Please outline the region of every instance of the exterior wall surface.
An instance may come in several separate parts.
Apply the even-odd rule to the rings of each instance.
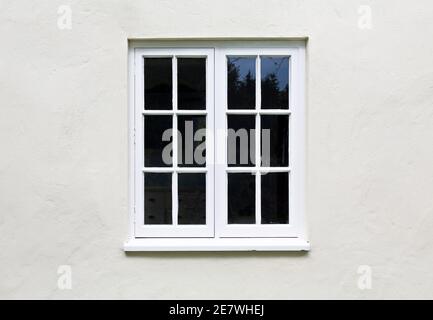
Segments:
[[[289,299],[298,298],[433,298],[433,77],[433,2],[426,0],[408,1],[392,0],[322,0],[114,1],[47,1],[0,0],[0,298],[190,298],[194,299],[223,298]],[[128,104],[127,63],[128,39],[237,38],[269,38],[307,38],[307,224],[312,248],[309,253],[236,252],[204,253],[145,253],[125,254],[122,249],[128,230]],[[57,272],[60,265],[69,265],[72,271],[72,288],[59,290]],[[58,7],[68,5],[72,14],[71,30],[58,28]],[[361,265],[371,266],[372,288],[363,290],[358,285]]]

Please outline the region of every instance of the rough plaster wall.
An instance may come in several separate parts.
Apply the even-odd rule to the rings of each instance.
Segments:
[[[306,0],[290,1],[267,0],[213,1],[44,1],[0,0],[0,147],[0,298],[397,298],[433,298],[433,217],[433,147],[433,5],[431,1]],[[307,215],[312,250],[309,254],[289,253],[150,253],[127,256],[120,250],[127,231],[127,38],[155,37],[308,37],[308,151]],[[361,291],[357,286],[357,267],[363,264],[371,265],[373,272],[373,289]],[[58,30],[57,25],[57,7],[64,4],[71,5],[73,17],[72,30]],[[72,266],[72,290],[57,289],[57,267],[64,264]],[[365,31],[358,28],[358,9],[359,5],[371,5],[374,28]]]

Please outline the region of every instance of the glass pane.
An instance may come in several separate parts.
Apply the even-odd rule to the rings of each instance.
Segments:
[[[147,224],[172,224],[172,173],[145,173],[144,178],[144,182],[145,186],[144,191],[145,196],[144,211],[145,216],[144,223]]]
[[[144,80],[145,96],[144,101],[145,109],[150,110],[158,109],[163,110],[172,109],[172,58],[144,58]]]
[[[206,58],[177,58],[178,68],[178,109],[192,109],[196,110],[200,109],[202,110],[206,109]]]
[[[228,86],[228,109],[255,109],[255,83],[256,73],[255,71],[256,57],[241,57],[231,56],[227,58]]]
[[[288,85],[289,73],[289,57],[261,57],[261,109],[288,109],[288,93],[289,89]]]
[[[206,173],[178,173],[178,199],[179,203],[178,220],[178,224],[206,224]]]
[[[228,166],[254,166],[255,162],[255,115],[228,115],[227,147],[228,162]]]
[[[172,115],[153,115],[151,116],[145,116],[144,119],[144,161],[146,167],[164,167],[171,166],[172,162],[172,147],[171,143],[172,139]]]
[[[288,166],[288,138],[289,140],[288,131],[288,115],[261,115],[261,126],[262,130],[261,134],[262,138],[261,145],[261,154],[262,166],[266,167],[268,166],[275,167]]]
[[[178,129],[179,133],[178,138],[178,165],[182,167],[201,166],[206,166],[206,116],[199,116],[189,115],[187,116],[178,116]]]
[[[289,220],[288,199],[289,194],[288,187],[288,172],[282,173],[268,173],[261,176],[261,224],[288,224]]]
[[[228,224],[255,224],[255,175],[248,173],[228,173]]]

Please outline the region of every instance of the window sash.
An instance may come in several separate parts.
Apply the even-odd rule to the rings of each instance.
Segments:
[[[300,193],[303,186],[299,184],[302,180],[303,128],[295,123],[303,120],[302,100],[299,94],[301,88],[298,81],[302,81],[299,48],[269,48],[258,47],[254,48],[216,48],[216,78],[215,83],[216,111],[216,130],[227,130],[227,115],[234,114],[254,115],[256,128],[255,147],[256,152],[255,167],[227,167],[227,138],[216,135],[217,140],[215,144],[218,148],[218,152],[224,150],[225,166],[216,166],[215,178],[216,190],[223,190],[216,202],[216,235],[221,238],[240,237],[256,237],[285,238],[298,237],[302,231],[299,212],[302,199]],[[260,114],[275,115],[289,115],[289,166],[281,168],[275,167],[259,168],[260,146],[260,119]],[[228,108],[227,85],[227,56],[241,56],[256,57],[256,102],[255,109],[236,110]],[[261,72],[259,56],[289,56],[289,109],[260,109],[261,93]],[[261,172],[289,172],[289,224],[259,224],[261,217]],[[231,172],[250,172],[255,173],[255,214],[256,224],[228,224],[228,189],[227,174]]]
[[[172,115],[172,125],[173,133],[177,133],[177,115],[206,115],[206,129],[213,133],[214,93],[214,48],[146,49],[136,47],[134,56],[135,70],[134,86],[135,94],[134,100],[135,112],[135,184],[135,222],[134,231],[136,237],[153,238],[188,237],[214,237],[214,170],[212,165],[213,161],[213,143],[206,136],[206,167],[178,167],[177,158],[178,153],[177,146],[177,134],[173,134],[172,144],[173,148],[173,167],[144,167],[144,115]],[[177,58],[192,58],[206,57],[206,110],[177,110]],[[167,172],[172,173],[172,225],[144,225],[144,172]],[[172,106],[172,110],[145,110],[144,105],[144,58],[154,58],[157,57],[172,57]],[[206,173],[206,225],[181,225],[177,224],[178,216],[178,173]]]

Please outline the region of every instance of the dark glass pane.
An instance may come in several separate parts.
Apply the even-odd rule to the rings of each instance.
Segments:
[[[201,109],[206,109],[206,58],[178,58],[178,109],[192,109],[196,110]]]
[[[178,199],[179,203],[178,220],[178,224],[206,224],[206,173],[178,173]]]
[[[288,196],[288,172],[282,173],[268,173],[261,176],[261,224],[287,224],[289,221]]]
[[[288,93],[289,89],[288,85],[289,73],[289,57],[261,57],[261,109],[288,109]]]
[[[172,109],[172,58],[144,58],[144,79],[145,97],[144,99],[145,109],[150,110],[158,109],[163,110]]]
[[[178,137],[178,165],[182,167],[191,166],[206,166],[206,139],[205,135],[206,123],[206,116],[199,116],[189,115],[187,116],[178,116],[178,130],[180,135]]]
[[[145,196],[144,211],[145,216],[144,223],[147,224],[172,224],[172,173],[145,173],[144,178],[144,182],[145,186],[144,191]]]
[[[288,115],[261,115],[261,126],[262,130],[261,134],[262,138],[261,143],[261,154],[262,166],[266,167],[269,166],[288,166],[288,119]]]
[[[255,109],[255,83],[256,73],[255,71],[256,57],[240,57],[232,56],[227,58],[228,68],[227,66],[228,78],[228,109]]]
[[[255,160],[255,115],[228,115],[227,147],[228,162],[228,166],[254,166]]]
[[[172,129],[172,115],[153,115],[151,116],[145,116],[144,119],[144,160],[146,167],[162,167],[171,166],[172,162],[172,150],[171,143],[172,139],[171,132],[166,130]],[[170,140],[168,141],[162,141],[164,140]]]
[[[228,224],[255,224],[255,175],[248,173],[228,173]]]

